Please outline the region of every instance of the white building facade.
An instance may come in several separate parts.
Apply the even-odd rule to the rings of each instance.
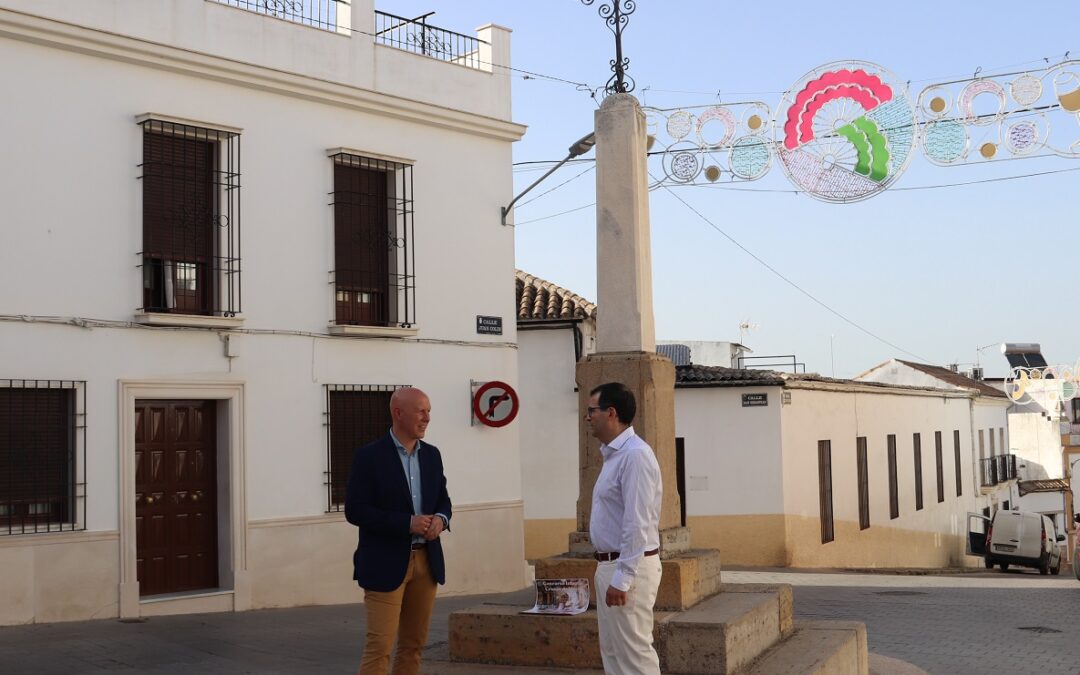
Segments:
[[[809,376],[695,367],[680,367],[676,392],[676,431],[684,457],[686,518],[695,546],[719,549],[726,564],[809,567],[866,568],[929,568],[977,564],[978,560],[965,556],[966,514],[982,508],[972,446],[972,394],[965,392],[870,384]]]
[[[5,244],[0,252],[0,543],[0,623],[9,624],[360,601],[363,595],[351,579],[356,532],[340,512],[351,451],[389,428],[387,401],[394,388],[410,384],[428,391],[434,405],[427,439],[441,448],[455,514],[446,542],[448,593],[504,592],[526,584],[518,430],[512,425],[498,429],[471,425],[470,382],[518,380],[515,322],[508,320],[501,335],[480,334],[474,315],[513,317],[514,305],[504,281],[513,269],[513,229],[499,225],[499,208],[512,195],[511,145],[525,130],[510,120],[509,31],[489,24],[472,37],[426,27],[421,43],[405,20],[375,11],[371,1],[274,4],[297,8],[293,14],[242,0],[0,0],[0,62],[13,104],[0,110],[8,135],[0,184]]]
[[[693,547],[719,549],[725,565],[833,567],[941,567],[979,564],[979,560],[965,555],[966,514],[987,508],[990,498],[982,492],[975,431],[1004,428],[1007,403],[1002,392],[975,392],[930,381],[895,385],[701,365],[719,354],[725,360],[743,345],[679,342],[688,347],[690,365],[677,365],[675,398],[677,471],[685,524],[690,527]],[[588,354],[596,307],[564,288],[519,271],[517,277],[520,374],[523,399],[536,402],[535,415],[526,408],[522,414],[522,467],[527,558],[536,558],[563,553],[575,524],[580,414],[574,381],[576,361]]]

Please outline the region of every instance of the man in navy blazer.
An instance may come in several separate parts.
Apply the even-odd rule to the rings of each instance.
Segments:
[[[430,417],[430,400],[419,388],[395,389],[390,402],[392,426],[388,435],[357,450],[348,479],[345,510],[347,520],[360,528],[358,547],[354,555],[354,578],[365,591],[367,638],[360,668],[360,675],[386,675],[396,637],[393,675],[414,675],[419,672],[422,649],[425,645],[438,584],[445,584],[445,569],[440,534],[449,527],[452,510],[440,453],[435,446],[422,442]]]

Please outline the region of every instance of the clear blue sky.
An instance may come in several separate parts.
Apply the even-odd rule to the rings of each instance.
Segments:
[[[1027,179],[933,190],[891,190],[861,203],[837,206],[794,194],[679,188],[678,194],[734,238],[810,293],[873,333],[932,363],[974,362],[977,347],[1005,341],[1040,342],[1050,363],[1074,363],[1080,356],[1080,312],[1072,307],[1080,279],[1075,255],[1080,254],[1080,171]],[[746,100],[735,92],[766,92],[757,97],[776,108],[782,93],[812,68],[837,60],[860,59],[881,64],[920,90],[919,81],[970,76],[980,65],[985,72],[1043,59],[1080,58],[1080,3],[1069,1],[865,4],[855,12],[819,5],[640,0],[623,39],[638,97],[650,106],[673,107],[715,102],[717,92],[727,101]],[[838,377],[851,376],[891,357],[913,358],[864,334],[800,294],[707,225],[662,189],[651,194],[655,314],[659,339],[738,340],[740,321],[758,325],[744,339],[756,354],[794,354],[811,370],[831,375],[830,338]],[[489,21],[512,28],[513,66],[596,86],[607,81],[614,40],[595,10],[575,0],[503,0],[404,0],[377,4],[378,9],[409,16],[435,11],[430,23],[464,33]],[[517,266],[595,300],[596,282],[594,208],[532,223],[526,222],[593,202],[596,176],[593,171],[516,210]],[[570,143],[591,130],[596,102],[570,85],[514,75],[514,119],[530,128],[514,150],[514,162],[561,159]],[[919,152],[894,187],[912,187],[1079,167],[1080,160],[1045,158],[946,168],[932,166]],[[1006,361],[994,347],[981,353],[987,375],[1005,375]],[[790,189],[791,185],[775,164],[767,177],[745,187]],[[533,192],[543,192],[588,167],[570,165]],[[541,174],[519,169],[514,175],[519,191]]]

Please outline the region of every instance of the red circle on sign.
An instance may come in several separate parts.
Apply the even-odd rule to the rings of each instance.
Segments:
[[[483,424],[490,427],[502,427],[513,421],[518,413],[519,401],[517,394],[508,384],[500,381],[490,381],[481,386],[473,396],[472,405],[474,416]],[[510,413],[503,419],[494,420],[490,416],[498,405],[509,398],[511,405]],[[486,394],[494,389],[501,389],[503,393],[496,401],[487,405],[487,410],[484,409],[483,401]]]

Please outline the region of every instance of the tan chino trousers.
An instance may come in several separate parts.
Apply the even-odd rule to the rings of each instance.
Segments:
[[[397,649],[394,658],[393,675],[418,675],[421,662],[421,651],[426,643],[436,592],[437,585],[430,570],[426,548],[412,550],[404,581],[394,591],[378,592],[365,589],[364,601],[366,609],[367,625],[366,643],[358,675],[385,675],[389,672],[391,652],[397,637]]]

